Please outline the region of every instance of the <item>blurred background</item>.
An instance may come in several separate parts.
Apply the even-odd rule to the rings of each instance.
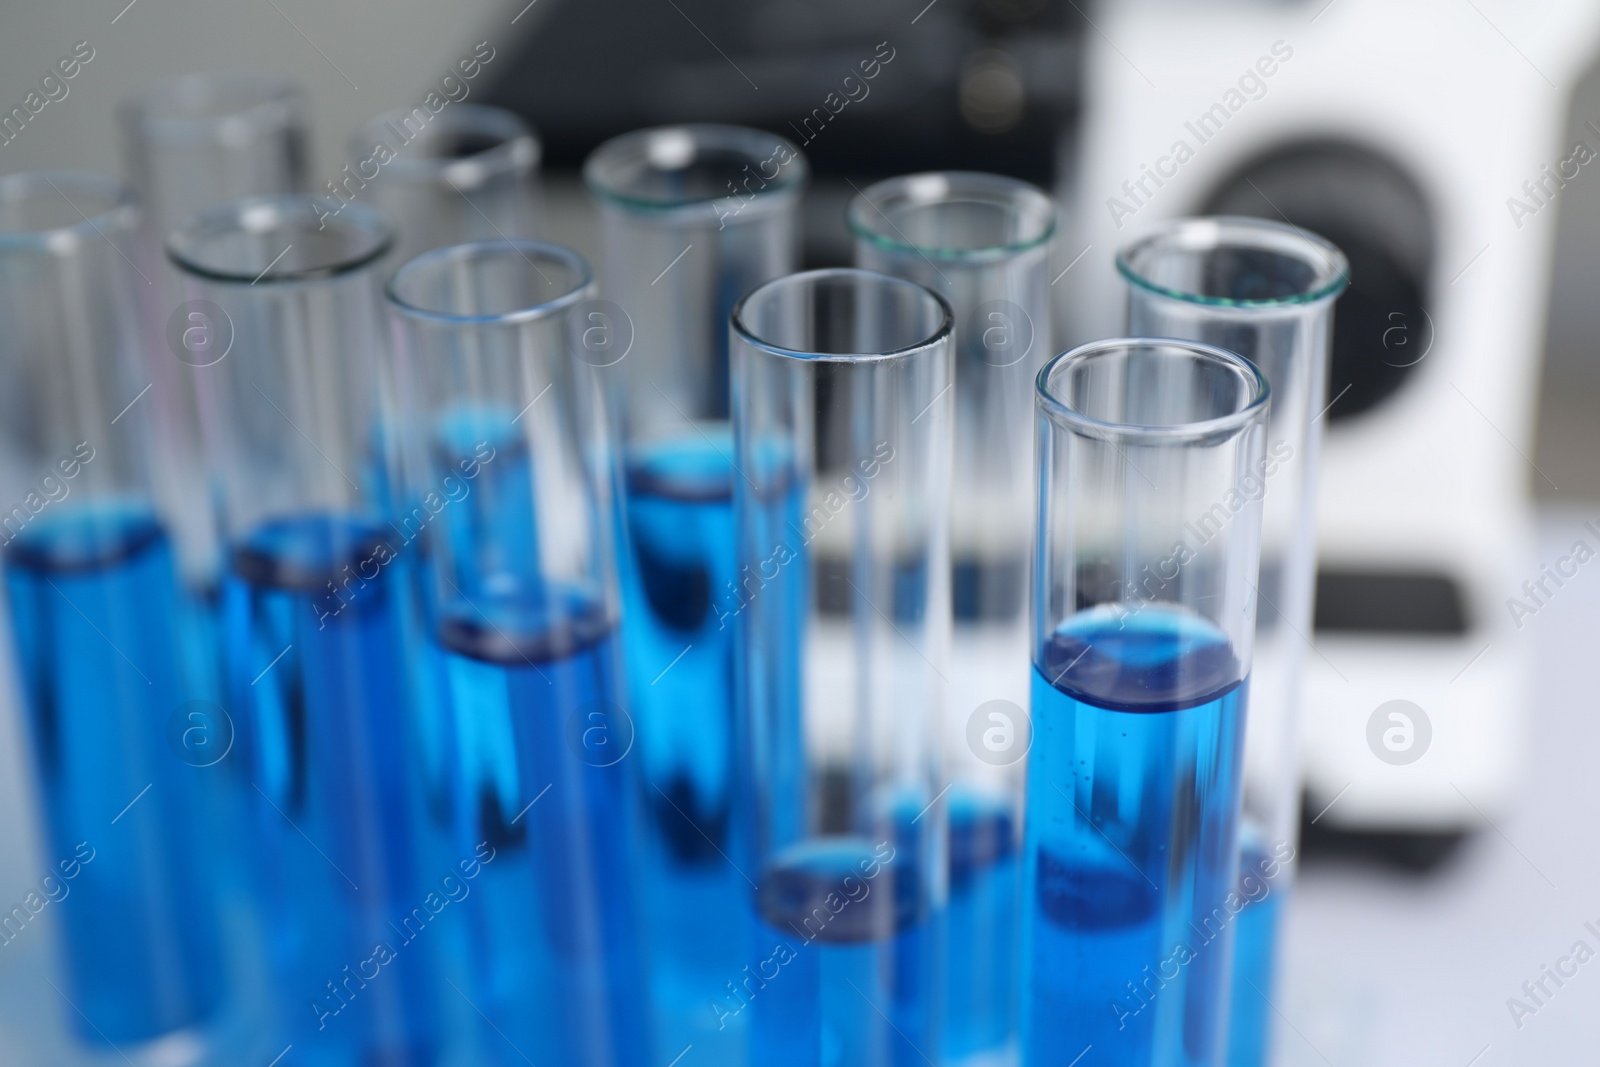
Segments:
[[[347,133],[374,113],[415,104],[479,41],[495,50],[471,98],[518,110],[543,138],[547,235],[594,257],[598,230],[576,169],[598,143],[628,129],[674,121],[728,121],[770,129],[800,143],[816,170],[804,217],[807,266],[848,262],[844,204],[871,180],[922,169],[988,169],[1054,189],[1067,215],[1053,287],[1068,342],[1108,332],[1120,307],[1112,251],[1159,218],[1208,211],[1281,217],[1324,233],[1351,255],[1353,289],[1339,309],[1327,418],[1319,605],[1307,732],[1306,869],[1291,916],[1279,1055],[1283,1064],[1541,1064],[1591,1062],[1600,977],[1581,971],[1519,1019],[1507,1003],[1581,939],[1600,947],[1600,853],[1588,814],[1600,803],[1592,653],[1600,612],[1600,570],[1547,586],[1537,603],[1522,589],[1600,521],[1600,300],[1600,84],[1600,3],[1422,0],[1162,4],[1151,0],[910,0],[881,3],[702,0],[405,0],[274,0],[239,6],[184,0],[64,0],[10,7],[0,19],[0,114],[19,104],[56,60],[87,40],[94,53],[70,87],[0,145],[0,173],[45,168],[118,169],[114,106],[125,93],[173,72],[222,69],[281,71],[306,85],[312,97],[312,174],[319,183],[339,176]],[[9,683],[0,737],[0,904],[26,894],[40,869]],[[28,982],[49,942],[33,936],[0,950],[0,1048],[60,1007]],[[1400,767],[1373,758],[1367,716],[1389,699],[1413,700],[1431,718],[1431,750]],[[872,57],[882,65],[870,82],[845,78]],[[1515,617],[1509,599],[1538,610]]]

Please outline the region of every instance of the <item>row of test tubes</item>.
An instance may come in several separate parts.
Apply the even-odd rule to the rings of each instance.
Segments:
[[[74,866],[57,989],[80,1046],[135,1063],[731,1065],[1098,1063],[1250,1067],[1267,1062],[1278,914],[1292,882],[1298,820],[1294,717],[1311,601],[1311,515],[1331,313],[1348,273],[1341,253],[1311,233],[1253,219],[1184,219],[1122,250],[1130,338],[1091,343],[1051,359],[1056,208],[1029,184],[980,173],[913,174],[864,188],[848,209],[857,267],[796,273],[806,158],[782,137],[723,125],[640,130],[601,145],[583,171],[603,224],[600,281],[574,251],[539,240],[538,142],[515,116],[476,104],[383,116],[354,135],[354,158],[393,146],[378,174],[346,170],[315,199],[305,189],[306,104],[295,86],[270,78],[207,75],[161,83],[122,109],[129,188],[99,175],[51,171],[0,178],[0,362],[14,386],[2,403],[6,589],[48,863]]]

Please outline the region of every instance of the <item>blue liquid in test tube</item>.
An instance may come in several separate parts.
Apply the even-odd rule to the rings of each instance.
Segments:
[[[1272,1032],[1269,1026],[1271,1009],[1268,999],[1274,986],[1277,937],[1287,885],[1260,881],[1259,873],[1252,885],[1241,885],[1241,897],[1252,887],[1258,896],[1265,884],[1268,895],[1248,902],[1235,920],[1234,979],[1229,1022],[1229,1062],[1232,1067],[1258,1067],[1268,1062]],[[1248,873],[1273,869],[1273,860],[1260,850],[1247,847],[1241,850],[1241,882]]]
[[[1150,606],[1129,621],[1106,609],[1091,609],[1066,621],[1042,651],[1033,682],[1034,759],[1029,774],[1042,786],[1030,794],[1025,939],[1036,957],[1035,996],[1048,999],[1054,1010],[1036,1015],[1026,1039],[1030,1064],[1069,1060],[1091,1044],[1122,1064],[1212,1064],[1221,1014],[1228,934],[1211,915],[1232,890],[1245,687],[1226,635],[1196,615]],[[1179,943],[1191,950],[1173,957]]]
[[[651,867],[661,875],[651,896],[654,913],[675,918],[655,924],[653,935],[662,945],[660,965],[682,1001],[712,1000],[733,975],[703,948],[726,941],[730,932],[729,916],[740,913],[748,887],[730,862],[734,764],[732,679],[736,564],[732,486],[732,438],[724,422],[698,434],[673,438],[639,449],[627,469],[627,516],[633,564],[624,578],[624,605],[635,657],[660,672],[642,688],[651,722],[639,737],[646,766],[656,770],[644,796],[652,828],[645,841]]]
[[[268,915],[268,951],[278,959],[277,980],[291,1017],[310,1024],[318,1039],[302,1041],[308,1054],[330,1064],[362,1051],[398,1064],[426,1064],[437,1051],[437,1010],[421,980],[431,965],[431,947],[403,924],[409,908],[423,899],[425,889],[413,873],[420,860],[409,830],[406,736],[395,720],[409,698],[402,688],[402,614],[407,564],[394,559],[358,587],[343,585],[351,573],[372,573],[374,561],[389,556],[390,528],[358,513],[321,512],[273,520],[254,529],[234,548],[224,607],[233,707],[245,710],[253,728],[254,783],[266,805],[258,810]],[[383,1020],[405,1019],[404,1038],[397,1040]]]
[[[480,935],[496,943],[480,954],[485,1002],[511,1012],[504,1040],[486,1035],[485,1044],[508,1065],[522,1062],[518,1048],[539,1062],[618,1065],[647,1062],[648,1036],[640,1027],[613,1023],[637,1016],[645,990],[635,915],[625,889],[633,883],[628,828],[634,822],[632,783],[622,762],[635,742],[622,711],[620,656],[615,622],[604,603],[577,583],[550,582],[532,572],[539,555],[534,505],[535,466],[521,434],[504,432],[516,412],[479,409],[449,419],[435,451],[438,481],[479,459],[472,492],[450,506],[449,527],[459,569],[434,626],[461,759],[458,800],[467,825],[461,843],[488,847],[482,878]]]
[[[879,837],[860,835],[825,836],[801,842],[777,854],[756,893],[759,921],[756,945],[771,947],[760,974],[773,977],[751,990],[755,1026],[752,1062],[788,1067],[811,1067],[859,1062],[909,1067],[926,1061],[916,1041],[929,1039],[935,993],[920,977],[931,972],[937,944],[914,835],[889,833]]]
[[[593,902],[632,878],[627,856],[603,838],[627,823],[626,783],[614,767],[589,765],[574,757],[570,709],[616,707],[618,688],[616,638],[603,613],[575,599],[548,613],[535,602],[478,602],[485,616],[466,610],[444,618],[439,635],[453,700],[482,743],[479,752],[522,753],[503,766],[505,794],[480,789],[480,826],[498,822],[500,833],[482,835],[496,852],[484,877],[502,885],[514,869],[528,868],[533,892],[501,909],[489,936],[519,945],[523,952],[510,969],[521,974],[523,995],[516,1007],[519,1029],[537,1036],[525,1047],[548,1063],[645,1063],[647,1034],[638,1029],[605,1030],[608,1018],[629,1014],[644,995],[632,916],[623,909],[598,910],[599,925],[571,921],[574,915],[594,911]],[[571,858],[588,853],[593,859],[584,868],[575,867]],[[536,797],[512,809],[512,798]]]
[[[957,1055],[1004,1046],[1011,1039],[1014,1020],[1018,882],[1020,862],[1016,822],[1010,801],[979,790],[954,787],[947,796],[949,807],[949,901],[946,914],[948,934],[946,971],[947,1049]]]
[[[169,539],[148,507],[108,504],[43,515],[6,545],[6,579],[47,817],[51,863],[70,862],[77,875],[66,882],[74,899],[64,924],[70,992],[90,1027],[85,1037],[115,1043],[136,1042],[202,1023],[219,1007],[223,987],[221,951],[207,893],[217,843],[177,831],[198,799],[202,769],[189,766],[167,750],[164,725],[189,692],[172,647],[178,627],[176,573]],[[169,976],[164,982],[129,980],[152,972]]]

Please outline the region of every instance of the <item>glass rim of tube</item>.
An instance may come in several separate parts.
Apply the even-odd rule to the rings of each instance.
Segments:
[[[460,103],[430,121],[405,148],[383,166],[398,173],[417,175],[439,174],[458,187],[473,188],[494,177],[537,167],[542,157],[542,143],[536,132],[519,115],[504,108],[474,103]],[[350,135],[350,148],[366,153],[382,137],[383,129],[415,114],[413,110],[402,107],[388,110],[366,120]],[[465,155],[439,155],[428,150],[443,134],[465,132],[495,139],[497,143]]]
[[[1171,299],[1208,307],[1249,309],[1300,308],[1334,299],[1349,285],[1349,265],[1345,254],[1331,242],[1302,228],[1287,223],[1244,216],[1211,216],[1171,220],[1158,226],[1144,236],[1118,250],[1115,260],[1117,271],[1130,285]],[[1200,253],[1222,249],[1270,252],[1300,261],[1313,270],[1314,282],[1296,293],[1278,297],[1242,299],[1213,296],[1170,287],[1151,280],[1138,266],[1147,253],[1174,249]]]
[[[576,251],[555,243],[533,240],[488,239],[437,248],[418,255],[400,268],[384,287],[386,301],[397,311],[413,319],[448,325],[486,325],[527,323],[564,312],[594,295],[595,279],[587,261]],[[537,258],[558,263],[569,272],[572,287],[548,300],[503,312],[463,314],[426,306],[402,294],[405,285],[423,273],[468,261],[501,257],[525,263],[538,272]]]
[[[279,194],[238,199],[192,214],[177,225],[168,236],[164,246],[169,259],[184,272],[215,282],[254,285],[258,283],[277,284],[326,280],[361,270],[382,258],[393,245],[394,233],[382,214],[367,205],[299,194]],[[205,258],[207,244],[222,236],[241,232],[255,236],[276,232],[292,233],[301,228],[316,234],[332,227],[348,241],[348,246],[310,262],[277,269],[277,261],[240,268]],[[332,251],[335,242],[320,241]],[[328,205],[326,212],[318,212],[318,205]]]
[[[179,74],[150,83],[122,99],[117,110],[124,122],[136,123],[158,138],[224,143],[236,139],[239,125],[263,126],[281,124],[289,117],[284,110],[303,106],[304,94],[299,82],[283,74],[248,71],[222,71]]]
[[[840,267],[818,269],[788,274],[762,284],[741,298],[730,315],[730,325],[741,341],[755,349],[774,355],[817,363],[857,363],[896,359],[935,348],[952,336],[954,317],[950,303],[939,294],[915,282],[861,268]],[[809,286],[846,280],[869,283],[911,294],[915,299],[931,299],[941,312],[941,320],[933,331],[908,344],[881,352],[824,352],[796,349],[763,339],[747,323],[751,313],[763,302],[798,286]]]
[[[1169,338],[1121,337],[1092,341],[1054,356],[1042,367],[1034,381],[1042,409],[1056,421],[1080,435],[1106,440],[1113,439],[1149,444],[1187,444],[1217,436],[1227,436],[1249,424],[1270,401],[1271,389],[1263,373],[1249,360],[1225,349],[1198,342]],[[1220,416],[1190,422],[1161,425],[1136,424],[1104,420],[1080,411],[1054,389],[1060,375],[1077,365],[1134,349],[1168,350],[1201,361],[1226,367],[1243,387],[1247,402]]]
[[[943,260],[979,260],[1013,255],[1046,244],[1056,235],[1060,216],[1052,199],[1035,185],[1018,179],[977,171],[929,171],[889,178],[870,185],[850,201],[845,220],[853,236],[869,241],[885,250]],[[1036,213],[1036,221],[1027,236],[1015,240],[983,245],[942,247],[916,244],[895,228],[884,207],[893,201],[918,206],[940,203],[982,203]],[[879,219],[895,230],[893,234],[885,233],[862,208],[871,206]]]
[[[0,176],[0,244],[16,247],[39,246],[54,252],[64,252],[84,240],[104,237],[107,229],[120,231],[131,228],[137,217],[136,197],[131,187],[116,178],[92,170],[30,170]],[[53,219],[21,228],[9,225],[12,210],[19,204],[37,196],[60,202],[62,210],[59,222]],[[91,210],[81,210],[81,203],[88,197],[96,198]],[[75,202],[68,193],[79,194],[79,201]]]
[[[581,169],[585,185],[601,199],[641,213],[664,213],[738,197],[733,191],[713,196],[658,196],[629,190],[616,172],[631,161],[642,161],[645,167],[663,171],[678,170],[694,159],[697,151],[714,149],[744,158],[759,173],[761,163],[772,160],[780,149],[786,149],[791,156],[770,179],[760,174],[766,186],[753,192],[753,203],[777,205],[787,196],[797,196],[809,180],[809,164],[800,149],[787,138],[751,127],[714,123],[687,123],[658,126],[632,131],[607,140],[591,152]]]

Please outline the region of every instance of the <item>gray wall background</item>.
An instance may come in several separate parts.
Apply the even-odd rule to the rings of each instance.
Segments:
[[[13,142],[0,147],[0,173],[44,167],[116,170],[117,148],[113,109],[127,91],[166,76],[200,70],[278,70],[300,80],[312,95],[315,133],[312,175],[331,179],[341,140],[357,122],[400,103],[417,101],[477,42],[486,40],[497,49],[496,62],[509,61],[509,43],[539,15],[537,4],[513,26],[509,22],[528,1],[493,0],[159,0],[62,0],[8,0],[0,9],[0,111],[10,111],[76,42],[89,40],[96,56],[71,83],[67,98],[47,105]]]

